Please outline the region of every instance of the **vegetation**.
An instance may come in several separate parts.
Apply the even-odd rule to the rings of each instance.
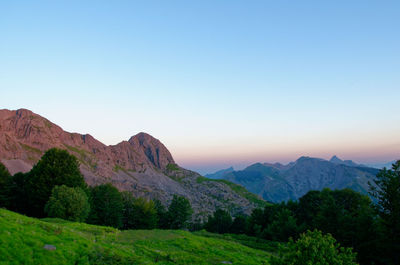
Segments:
[[[45,211],[49,217],[54,217],[72,221],[84,222],[88,216],[90,209],[90,207],[87,196],[83,190],[79,187],[71,188],[63,185],[54,187],[50,198],[45,207]]]
[[[296,265],[322,264],[331,265],[349,265],[356,264],[355,259],[356,254],[349,248],[342,248],[330,234],[324,235],[319,231],[316,230],[312,232],[310,231],[301,235],[295,243],[293,239],[290,239],[286,247],[282,247],[280,253],[279,258],[272,256],[271,265],[285,265],[289,264]]]
[[[110,184],[103,184],[90,189],[90,203],[91,207],[90,214],[88,219],[88,223],[109,226],[117,228],[122,228],[123,224],[123,210],[124,204],[122,196],[118,189]]]
[[[242,186],[223,179],[210,179],[202,176],[197,178],[197,183],[210,182],[218,182],[223,183],[227,185],[235,192],[241,196],[245,198],[256,205],[258,207],[263,207],[269,204],[269,203],[263,200],[258,196],[250,192],[245,188]]]
[[[376,198],[378,202],[375,207],[380,218],[380,225],[383,231],[384,236],[381,241],[385,255],[387,258],[386,262],[392,264],[400,264],[400,161],[397,161],[390,170],[384,169],[376,176],[375,182],[376,186],[370,185],[371,189],[371,194]]]
[[[171,163],[167,165],[166,168],[168,171],[175,171],[179,170],[179,166],[176,164]]]
[[[231,264],[267,264],[271,254],[266,251],[249,247],[233,239],[205,236],[200,233],[194,233],[178,230],[130,230],[120,231],[113,228],[70,222],[59,219],[48,219],[40,220],[23,216],[0,208],[0,264],[137,264]],[[44,249],[45,244],[53,245],[57,249],[52,251]]]
[[[123,206],[124,204],[123,211],[123,229],[152,229],[157,227],[158,218],[157,213],[154,202],[150,200],[143,198],[134,198],[132,194],[128,192],[122,192]]]
[[[54,187],[60,185],[65,185],[69,187],[79,187],[83,189],[88,188],[79,169],[79,164],[76,158],[64,150],[53,148],[54,149],[49,149],[27,175],[24,184],[25,195],[27,199],[28,205],[26,213],[31,216],[43,217],[45,216],[44,207],[48,200]]]
[[[207,231],[221,234],[230,232],[232,223],[232,219],[231,215],[227,211],[220,209],[216,210],[213,215],[209,217],[207,222],[204,226]]]
[[[12,179],[12,178],[9,172],[5,166],[1,163],[0,164],[0,207],[6,207],[8,208],[11,202],[10,201],[9,195],[11,191],[10,192],[11,186],[10,187]]]
[[[179,229],[186,228],[191,217],[193,212],[190,202],[184,197],[180,196],[174,195],[171,203],[168,209],[168,211],[166,215],[168,228],[173,229]]]

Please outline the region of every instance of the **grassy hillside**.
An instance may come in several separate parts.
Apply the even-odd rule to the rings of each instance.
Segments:
[[[225,237],[202,232],[193,233],[176,230],[134,230],[120,231],[113,228],[70,222],[58,219],[46,219],[40,220],[23,216],[0,208],[0,264],[156,264],[267,264],[270,254],[266,250],[271,246],[260,247],[262,243],[258,244],[258,249],[251,248],[248,240],[244,239],[237,240],[233,237]],[[55,250],[43,249],[46,244],[56,246]]]

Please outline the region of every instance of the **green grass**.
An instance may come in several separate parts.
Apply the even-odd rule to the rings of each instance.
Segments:
[[[265,251],[266,247],[260,247],[263,243],[258,244],[257,249],[251,246],[251,239],[245,238],[239,239],[234,236],[216,235],[202,231],[194,233],[180,230],[132,230],[120,231],[113,228],[70,222],[59,219],[46,219],[40,220],[23,216],[0,208],[0,264],[156,264],[221,264],[225,263],[240,264],[267,264],[270,256],[270,251]],[[46,243],[56,246],[56,250],[50,251],[43,248]]]
[[[43,153],[42,151],[37,148],[21,143],[20,142],[20,146],[25,150],[29,152],[39,154],[37,155],[42,155]]]
[[[167,165],[166,168],[168,171],[175,171],[179,170],[179,168],[177,164],[175,164],[171,163]]]
[[[210,179],[202,176],[197,178],[197,183],[201,183],[209,181],[210,182],[219,182],[223,183],[227,185],[235,192],[257,205],[257,207],[263,208],[264,207],[269,204],[269,203],[263,200],[258,196],[257,195],[250,192],[245,188],[242,186],[234,183],[227,180],[221,179]]]

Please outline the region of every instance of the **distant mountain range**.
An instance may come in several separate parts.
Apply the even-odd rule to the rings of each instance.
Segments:
[[[244,186],[250,191],[262,197],[266,200],[272,202],[278,202],[290,200],[296,200],[311,190],[321,190],[324,188],[338,189],[349,188],[364,194],[368,194],[368,181],[372,182],[379,170],[377,169],[358,164],[350,160],[342,160],[334,155],[329,161],[324,159],[308,157],[301,157],[294,162],[285,165],[278,163],[273,164],[267,163],[257,163],[249,166],[243,170],[233,171],[231,168],[207,175],[210,178],[218,178],[228,180]]]
[[[195,214],[194,218],[202,219],[220,208],[229,210],[232,215],[243,214],[248,214],[258,205],[266,202],[233,183],[206,179],[195,172],[179,167],[166,147],[158,140],[146,133],[140,133],[116,145],[107,146],[88,134],[69,133],[43,117],[25,109],[21,109],[12,111],[4,109],[0,111],[0,160],[8,169],[12,173],[29,171],[32,167],[48,149],[55,147],[63,149],[76,156],[80,163],[80,169],[87,183],[91,186],[109,182],[121,190],[127,190],[137,196],[160,199],[165,205],[169,202],[174,194],[184,196],[190,200]]]

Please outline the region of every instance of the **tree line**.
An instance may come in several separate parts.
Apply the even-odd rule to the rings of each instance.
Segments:
[[[144,198],[135,198],[130,192],[121,192],[110,183],[100,185],[93,187],[88,187],[79,169],[79,163],[77,159],[64,150],[54,148],[47,151],[29,173],[17,173],[11,176],[5,166],[0,163],[0,206],[19,213],[38,218],[49,217],[61,218],[66,220],[84,222],[91,224],[110,226],[121,229],[151,229],[155,228],[170,229],[181,229],[187,227],[193,212],[189,201],[183,197],[174,195],[168,209],[158,200],[151,200]]]

